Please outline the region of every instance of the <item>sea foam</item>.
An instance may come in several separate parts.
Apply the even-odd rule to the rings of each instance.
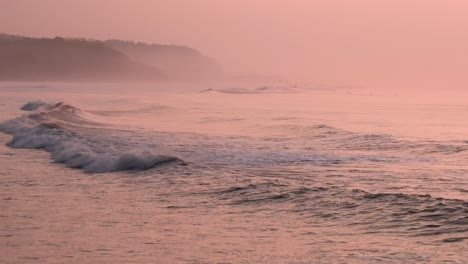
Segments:
[[[98,134],[103,134],[102,128],[94,127],[94,129],[102,133],[82,134],[79,128],[84,124],[88,125],[97,123],[85,119],[81,114],[81,110],[72,106],[61,103],[51,104],[40,101],[33,101],[24,105],[21,109],[35,112],[0,123],[0,131],[14,136],[7,145],[14,148],[41,149],[51,153],[54,162],[62,163],[71,168],[77,168],[89,173],[98,173],[133,170],[147,170],[166,163],[183,163],[180,159],[170,156],[156,154],[140,147],[133,148],[129,147],[122,148],[116,139],[109,137],[99,137]]]

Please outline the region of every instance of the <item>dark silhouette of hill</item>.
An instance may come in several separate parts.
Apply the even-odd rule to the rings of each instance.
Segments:
[[[162,73],[170,78],[188,80],[201,80],[205,79],[220,78],[223,74],[222,66],[215,60],[202,54],[196,50],[185,46],[169,45],[149,44],[138,42],[115,40],[109,40],[105,42],[108,46],[125,54],[134,60],[147,64],[160,69]]]
[[[38,80],[59,81],[87,81],[138,80],[150,81],[157,80],[196,80],[210,78],[221,74],[221,67],[213,60],[203,56],[195,50],[185,47],[137,43],[122,41],[102,41],[81,39],[47,38],[33,38],[0,34],[0,80],[17,81],[34,81]]]
[[[98,80],[117,80],[126,79],[130,80],[149,79],[147,80],[161,78],[161,74],[156,68],[139,63],[133,61],[125,55],[104,45],[102,42],[79,39],[65,39],[57,37],[53,39],[41,38],[31,38],[16,36],[0,35],[0,80],[26,81],[35,80],[58,80],[62,81],[71,80],[83,80],[87,81]]]

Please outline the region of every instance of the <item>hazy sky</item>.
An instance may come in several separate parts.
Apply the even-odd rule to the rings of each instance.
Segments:
[[[464,0],[0,0],[0,32],[32,36],[62,36],[106,39],[115,38],[159,43],[188,45],[216,58],[223,63],[227,71],[235,73],[277,73],[322,83],[379,87],[464,87],[468,85],[468,1]]]

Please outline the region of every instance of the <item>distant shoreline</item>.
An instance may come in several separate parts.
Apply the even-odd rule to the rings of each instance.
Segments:
[[[107,40],[107,41],[57,37],[53,38],[33,38],[4,34],[0,34],[0,81],[39,82],[43,81],[52,82],[118,82],[123,81],[142,82],[189,81],[202,81],[222,78],[223,74],[221,65],[215,60],[205,56],[196,50],[184,46],[149,44],[138,42],[115,40]]]

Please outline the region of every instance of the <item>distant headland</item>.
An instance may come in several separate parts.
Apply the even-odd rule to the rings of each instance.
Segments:
[[[33,38],[14,35],[0,34],[0,81],[201,81],[221,78],[223,74],[222,66],[215,59],[205,56],[196,50],[185,46],[150,44],[138,42],[118,40],[99,40],[55,37],[56,38]]]

